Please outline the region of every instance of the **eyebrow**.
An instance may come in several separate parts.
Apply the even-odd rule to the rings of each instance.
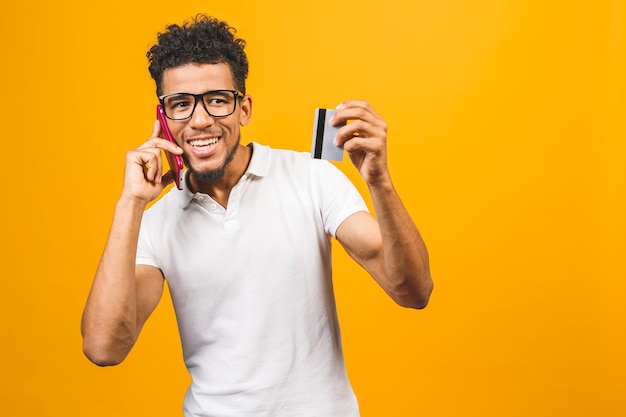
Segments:
[[[170,94],[163,98],[170,100],[174,99],[179,99],[183,97],[192,96],[194,95],[190,93],[179,92],[177,93]]]

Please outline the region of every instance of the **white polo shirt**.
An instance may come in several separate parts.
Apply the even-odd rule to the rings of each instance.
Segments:
[[[349,180],[329,162],[311,159],[308,153],[272,149],[253,143],[252,159],[246,172],[232,190],[226,209],[204,194],[193,194],[186,187],[181,191],[174,188],[145,213],[140,233],[137,263],[152,265],[161,269],[168,282],[179,326],[185,362],[193,380],[184,399],[184,416],[255,417],[354,417],[359,415],[357,402],[346,374],[332,286],[330,238],[342,222],[353,213],[367,209],[363,200]]]

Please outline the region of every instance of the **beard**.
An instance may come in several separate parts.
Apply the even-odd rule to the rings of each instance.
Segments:
[[[224,162],[221,166],[215,169],[202,172],[196,170],[192,167],[187,158],[185,154],[181,155],[185,164],[188,168],[190,175],[194,177],[199,183],[206,182],[213,182],[221,179],[225,176],[227,168],[233,160],[237,151],[239,147],[239,140],[237,142],[230,152],[228,153]]]

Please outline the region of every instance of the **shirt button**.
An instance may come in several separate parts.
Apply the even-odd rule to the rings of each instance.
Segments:
[[[211,208],[212,210],[216,210],[217,208],[217,206],[214,202],[212,205],[211,203]]]

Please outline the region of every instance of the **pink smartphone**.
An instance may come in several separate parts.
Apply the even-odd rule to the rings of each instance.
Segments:
[[[176,187],[182,191],[181,178],[183,167],[183,160],[181,156],[173,154],[167,151],[165,151],[168,161],[168,163],[173,174]],[[178,146],[167,124],[166,118],[161,104],[157,104],[157,117],[160,123],[161,129],[161,137],[170,141]]]

